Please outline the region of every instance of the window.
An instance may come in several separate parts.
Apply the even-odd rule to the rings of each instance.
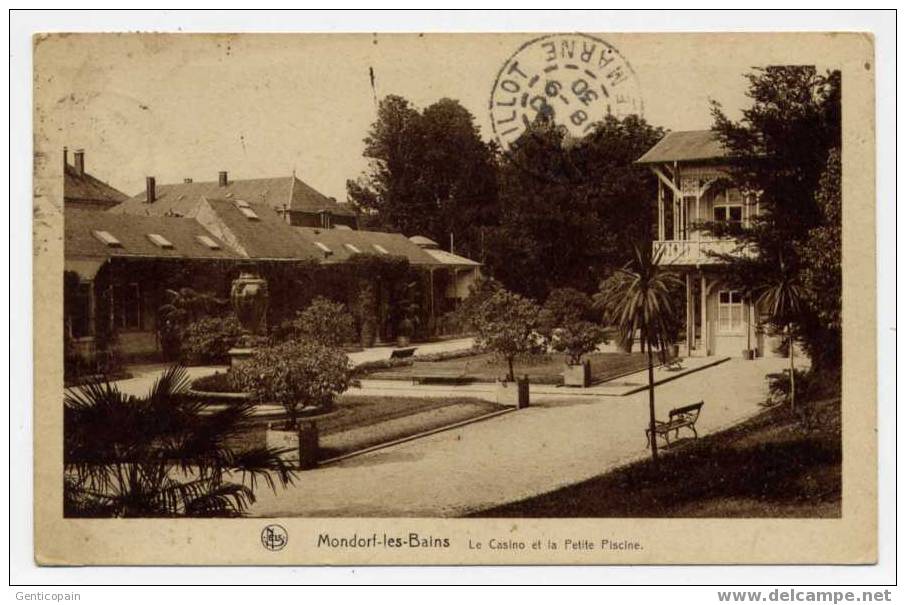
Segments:
[[[174,247],[172,243],[163,236],[159,234],[155,233],[150,233],[146,235],[150,241],[159,247],[165,249],[173,249]]]
[[[738,189],[729,189],[716,195],[714,201],[713,209],[714,221],[733,224],[741,226],[743,222],[743,199]]]
[[[64,300],[64,308],[66,308],[66,313],[71,337],[76,338],[80,338],[90,336],[91,326],[90,327],[91,307],[91,282],[80,282],[72,293],[72,297],[68,300]]]
[[[102,242],[109,247],[122,247],[122,243],[114,236],[110,232],[103,230],[94,230],[93,232],[94,236]]]
[[[240,212],[249,220],[257,221],[261,219],[260,218],[255,211],[249,208],[239,207]]]
[[[385,248],[379,244],[373,244],[374,249],[381,253],[382,254],[389,254],[389,251]]]
[[[357,254],[361,253],[361,251],[358,247],[353,244],[349,243],[345,243],[344,246],[350,251]]]
[[[141,300],[139,286],[136,282],[126,284],[118,284],[112,287],[111,304],[111,318],[114,329],[133,330],[141,330]]]
[[[741,292],[733,290],[722,290],[718,292],[718,329],[719,333],[728,334],[738,334],[744,332],[745,327],[743,313],[743,302]]]
[[[212,250],[218,250],[222,247],[210,237],[205,235],[200,235],[195,237],[198,242]]]

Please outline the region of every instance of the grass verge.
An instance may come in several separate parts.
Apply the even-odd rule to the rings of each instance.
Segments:
[[[646,517],[745,518],[753,517],[838,518],[841,514],[841,424],[839,397],[807,403],[810,420],[807,426],[795,418],[785,405],[772,408],[733,428],[695,440],[683,441],[665,451],[656,469],[647,458],[581,483],[527,499],[475,513],[474,517]]]

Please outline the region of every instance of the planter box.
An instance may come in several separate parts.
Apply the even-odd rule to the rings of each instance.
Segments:
[[[319,452],[319,436],[315,422],[301,421],[299,430],[295,431],[267,428],[265,432],[265,443],[268,448],[286,450],[280,457],[291,466],[305,470],[315,468],[317,464]]]
[[[563,385],[568,386],[580,387],[584,388],[589,386],[591,381],[591,372],[590,361],[586,360],[578,365],[566,365],[563,374]]]
[[[529,406],[529,383],[527,379],[523,379],[516,382],[500,381],[496,382],[496,402],[500,405],[510,406],[519,409],[525,408]]]

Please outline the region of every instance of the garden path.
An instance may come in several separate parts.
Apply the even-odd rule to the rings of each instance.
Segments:
[[[256,494],[258,500],[249,513],[254,516],[295,516],[416,517],[458,516],[546,492],[587,479],[647,455],[644,432],[647,421],[647,391],[620,397],[559,395],[538,396],[531,407],[389,447],[303,472],[295,486],[273,493],[263,489]],[[702,400],[706,402],[697,426],[701,435],[735,425],[758,412],[767,390],[766,374],[784,369],[785,359],[733,360],[667,382],[656,388],[658,418],[664,418],[672,407]]]

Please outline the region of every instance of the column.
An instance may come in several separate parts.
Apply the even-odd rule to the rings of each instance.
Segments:
[[[691,357],[694,346],[694,336],[695,332],[694,317],[694,304],[693,295],[692,274],[688,271],[685,275],[686,301],[686,356]]]
[[[706,357],[710,354],[709,348],[708,331],[707,298],[707,281],[704,272],[701,273],[701,330],[702,351]]]
[[[665,219],[664,196],[663,184],[659,178],[658,181],[658,192],[657,196],[658,212],[658,239],[662,241],[665,239]]]

